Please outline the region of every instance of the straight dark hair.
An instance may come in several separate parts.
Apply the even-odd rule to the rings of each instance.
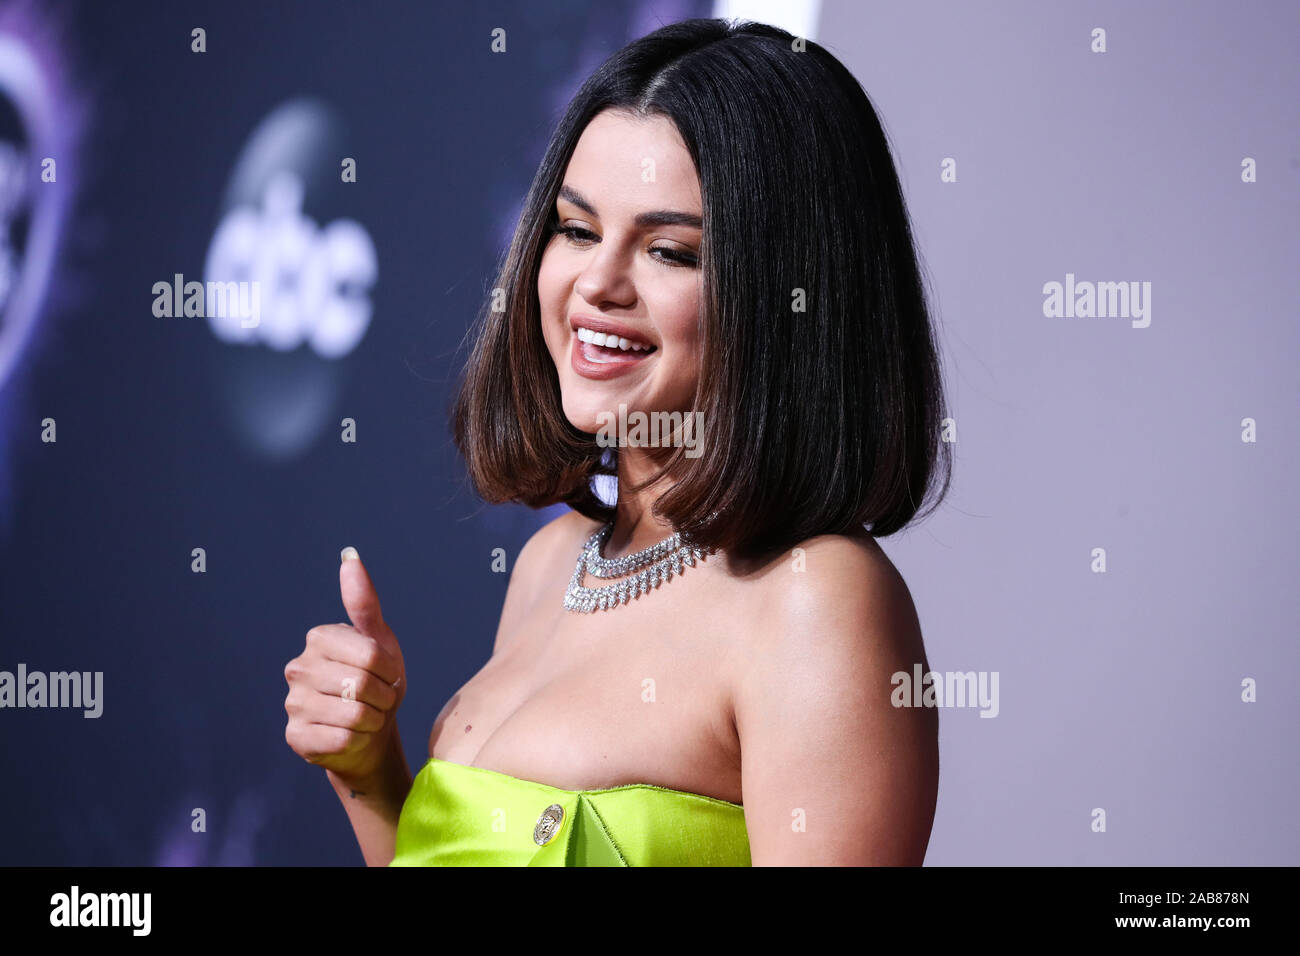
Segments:
[[[688,459],[678,446],[660,470],[667,488],[655,502],[654,512],[699,545],[750,558],[782,551],[821,533],[891,535],[917,517],[931,490],[933,511],[950,487],[952,455],[940,432],[946,415],[941,370],[907,212],[885,134],[864,89],[826,49],[771,26],[747,21],[693,19],[663,27],[616,52],[583,84],[558,125],[532,184],[492,297],[483,312],[452,414],[454,436],[477,490],[489,502],[516,501],[535,507],[564,502],[591,519],[612,520],[615,511],[594,493],[593,477],[617,471],[617,453],[574,427],[563,413],[558,378],[541,332],[537,280],[542,254],[556,227],[556,198],[578,138],[597,113],[610,109],[673,121],[692,157],[700,180],[703,212],[700,374],[693,409],[705,414],[704,454]]]

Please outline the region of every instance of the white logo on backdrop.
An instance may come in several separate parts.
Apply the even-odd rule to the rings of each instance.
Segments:
[[[358,222],[343,217],[322,227],[302,212],[304,186],[296,174],[280,171],[267,181],[259,207],[239,206],[228,211],[215,231],[206,260],[205,275],[209,282],[247,281],[261,285],[261,314],[258,322],[250,326],[232,312],[207,317],[216,336],[227,343],[263,344],[281,352],[296,348],[306,341],[320,357],[335,359],[349,354],[367,331],[371,316],[369,293],[378,273],[375,248],[367,231]]]

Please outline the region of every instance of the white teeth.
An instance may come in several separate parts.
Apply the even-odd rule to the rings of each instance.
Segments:
[[[577,337],[582,342],[624,351],[653,351],[653,346],[636,343],[624,337],[620,337],[610,333],[597,332],[580,326],[577,330]]]

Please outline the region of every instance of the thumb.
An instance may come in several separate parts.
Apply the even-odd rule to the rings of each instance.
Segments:
[[[351,622],[359,633],[379,640],[388,648],[393,642],[393,635],[383,619],[379,599],[369,576],[355,548],[347,547],[341,551],[340,586],[342,601]]]

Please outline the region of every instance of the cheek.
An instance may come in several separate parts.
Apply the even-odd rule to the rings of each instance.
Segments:
[[[549,252],[544,252],[539,267],[537,286],[539,302],[544,312],[554,310],[556,301],[561,297],[561,282],[556,257]]]
[[[559,342],[559,324],[563,322],[570,287],[555,256],[545,252],[539,267],[537,283],[537,293],[544,338],[552,349],[556,348]]]
[[[697,289],[693,285],[681,291],[672,301],[668,310],[672,340],[683,353],[683,359],[686,355],[697,356],[700,348],[699,310],[700,298]]]
[[[670,307],[671,320],[662,327],[664,336],[671,344],[671,377],[674,402],[679,403],[688,399],[693,392],[699,374],[701,345],[698,323],[698,310],[699,296],[693,285],[674,299]]]

